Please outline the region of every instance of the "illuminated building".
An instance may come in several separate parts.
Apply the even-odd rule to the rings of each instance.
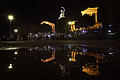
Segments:
[[[93,16],[91,15],[95,14],[95,25],[93,26],[89,26],[91,30],[92,29],[99,29],[100,26],[102,26],[102,23],[98,22],[97,18],[98,20],[97,16],[97,13],[98,7],[93,8],[89,8],[89,6],[86,10],[82,11],[81,12],[82,16],[86,14],[90,16]]]
[[[42,25],[43,24],[47,24],[51,26],[52,30],[52,32],[55,32],[55,24],[47,21],[44,21],[40,24]]]
[[[89,8],[89,6],[86,10],[82,11],[81,10],[82,16],[86,14],[89,14],[87,15],[92,16],[94,13],[95,15],[95,22],[98,23],[97,18],[97,13],[98,7],[93,8]]]

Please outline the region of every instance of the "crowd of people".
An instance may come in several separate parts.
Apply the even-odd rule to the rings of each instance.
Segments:
[[[98,30],[95,30],[91,32],[92,31],[82,30],[83,31],[68,32],[64,33],[60,33],[54,32],[56,33],[50,32],[46,33],[40,32],[34,33],[30,33],[22,35],[19,34],[15,35],[10,34],[12,35],[0,35],[0,41],[10,41],[8,40],[15,41],[31,41],[46,40],[84,40],[85,39],[87,40],[90,39],[88,40],[93,39],[111,39],[109,38],[113,39],[111,38],[115,39],[113,38],[117,39],[116,38],[118,39],[118,37],[114,36],[107,36],[109,35],[105,36],[103,35],[105,34],[101,34],[103,33],[96,31]]]

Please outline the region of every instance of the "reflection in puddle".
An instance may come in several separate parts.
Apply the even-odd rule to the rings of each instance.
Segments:
[[[18,53],[16,50],[14,54],[17,55]]]
[[[52,56],[50,58],[43,60],[45,59],[41,59],[41,61],[46,62],[47,62],[51,61],[55,59],[55,51],[52,51]]]
[[[20,48],[21,47],[4,47],[0,48],[0,50],[16,50]]]
[[[90,75],[99,75],[100,73],[98,67],[98,65],[92,64],[85,64],[87,65],[83,66],[82,65],[83,69],[82,71],[88,73]]]
[[[8,62],[10,63],[7,68],[8,70],[11,69],[14,71],[15,75],[18,75],[22,73],[23,75],[27,74],[28,75],[33,74],[31,75],[36,75],[40,74],[39,77],[47,76],[52,75],[61,77],[65,79],[65,80],[69,78],[70,79],[73,77],[78,77],[80,78],[86,75],[85,80],[87,76],[96,76],[100,78],[102,75],[109,74],[109,72],[104,72],[106,71],[110,71],[111,69],[111,68],[109,69],[110,66],[114,66],[113,63],[118,66],[120,67],[119,65],[120,59],[119,61],[120,55],[120,51],[119,49],[107,48],[92,48],[82,47],[78,45],[59,45],[55,46],[41,46],[25,48],[4,49],[4,51],[1,50],[0,53],[0,62],[2,63],[0,66],[1,66],[0,70],[3,70],[4,74],[5,77],[7,72],[4,69],[8,63]],[[113,71],[116,68],[112,68]],[[106,70],[106,66],[108,67]],[[14,63],[14,68],[13,66]],[[118,72],[119,74],[119,71]]]
[[[12,69],[13,68],[12,64],[9,64],[8,69]]]

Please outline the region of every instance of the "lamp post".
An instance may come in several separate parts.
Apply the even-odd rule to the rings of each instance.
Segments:
[[[12,15],[8,15],[8,19],[10,20],[10,35],[11,33],[11,22],[14,18],[14,16]]]

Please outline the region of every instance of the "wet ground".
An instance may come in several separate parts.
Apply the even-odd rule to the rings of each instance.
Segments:
[[[110,48],[112,47],[106,48],[102,48],[96,47],[98,48],[92,47],[87,47],[87,45],[82,45],[84,46],[78,45],[74,45],[68,44],[66,45],[55,45],[49,46],[51,45],[43,46],[38,46],[30,47],[32,46],[22,47],[8,47],[0,48],[0,68],[1,76],[0,78],[6,80],[10,79],[19,80],[23,80],[27,79],[27,80],[31,79],[36,80],[49,80],[53,79],[58,80],[100,80],[120,80],[120,48]]]

